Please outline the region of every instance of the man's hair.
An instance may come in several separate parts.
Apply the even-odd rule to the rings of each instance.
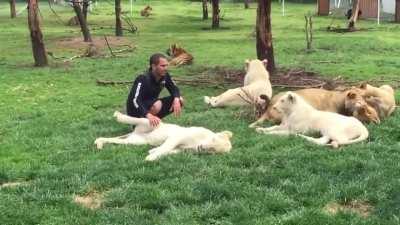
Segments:
[[[153,64],[157,65],[159,62],[161,57],[162,58],[167,59],[165,55],[161,53],[156,53],[152,55],[151,56],[149,60],[149,70],[151,70],[151,65]]]

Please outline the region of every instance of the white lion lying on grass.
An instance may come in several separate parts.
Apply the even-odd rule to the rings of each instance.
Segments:
[[[145,118],[136,118],[115,111],[114,116],[118,122],[127,124],[136,125],[135,130],[127,135],[117,137],[107,138],[100,137],[95,140],[95,143],[98,149],[102,149],[104,144],[108,143],[121,144],[143,145],[148,144],[154,146],[159,146],[150,150],[146,160],[150,161],[156,160],[165,155],[180,153],[183,150],[189,150],[195,152],[220,153],[230,152],[232,146],[230,140],[232,136],[232,132],[228,131],[224,131],[219,133],[215,133],[205,128],[199,127],[182,127],[177,125],[164,123],[161,122],[157,127],[150,126],[149,120]]]
[[[259,96],[266,96],[269,100],[272,95],[272,87],[269,78],[269,74],[265,67],[267,60],[261,61],[256,59],[251,61],[247,60],[245,61],[246,68],[246,74],[244,80],[244,85],[245,86],[233,89],[229,89],[220,95],[215,97],[204,96],[204,102],[209,105],[213,107],[234,106],[243,106],[255,103]]]
[[[314,143],[321,145],[331,145],[334,147],[341,145],[356,143],[367,139],[369,134],[367,129],[357,118],[345,116],[335,113],[316,110],[301,97],[297,94],[292,92],[288,92],[278,99],[278,100],[273,106],[275,110],[282,114],[282,121],[280,125],[274,126],[267,128],[257,128],[256,131],[261,133],[270,134],[286,135],[291,134],[296,134]],[[321,133],[322,137],[318,138],[309,137],[301,134],[302,133],[312,132],[313,130]]]

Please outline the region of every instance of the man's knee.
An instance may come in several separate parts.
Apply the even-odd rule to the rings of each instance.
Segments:
[[[156,115],[159,113],[162,107],[162,102],[159,100],[157,100],[151,107],[149,111],[151,114]]]

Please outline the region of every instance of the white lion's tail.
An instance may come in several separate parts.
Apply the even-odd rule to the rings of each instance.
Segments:
[[[355,143],[360,142],[367,139],[369,135],[369,133],[366,127],[364,126],[362,126],[361,134],[358,137],[354,139],[348,140],[344,142],[338,143],[340,145],[346,145]]]

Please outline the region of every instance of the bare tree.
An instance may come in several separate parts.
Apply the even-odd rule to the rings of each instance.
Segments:
[[[245,9],[249,9],[249,0],[244,0],[244,7]]]
[[[357,21],[359,14],[359,2],[361,1],[357,0],[355,0],[353,1],[352,14],[350,18],[348,23],[348,27],[349,31],[354,31],[355,29],[355,24]]]
[[[35,66],[47,66],[48,62],[44,44],[43,40],[43,36],[40,28],[38,11],[38,7],[37,0],[28,0],[28,24],[30,32],[32,47],[34,60],[35,62]]]
[[[267,70],[271,73],[273,73],[275,69],[275,63],[274,58],[272,38],[271,21],[270,17],[271,11],[271,0],[258,0],[257,16],[256,23],[256,44],[257,56],[259,60],[267,59],[268,61]]]
[[[400,0],[396,0],[395,11],[395,22],[400,23]]]
[[[116,36],[123,36],[122,24],[121,19],[121,0],[115,0],[115,8],[116,24]]]
[[[203,20],[207,20],[208,18],[208,0],[202,0],[202,6],[203,16]]]
[[[82,12],[84,16],[85,20],[86,21],[87,21],[87,17],[89,4],[89,0],[83,0],[82,5]]]
[[[219,21],[220,17],[219,12],[220,14],[219,4],[219,0],[211,0],[212,6],[212,28],[214,29],[219,28]]]
[[[80,26],[82,31],[82,33],[84,37],[84,41],[87,42],[92,42],[92,40],[90,32],[83,14],[78,0],[73,0],[73,7],[77,17],[79,21]]]
[[[9,0],[10,4],[10,6],[11,18],[15,18],[16,17],[16,13],[15,0]]]

